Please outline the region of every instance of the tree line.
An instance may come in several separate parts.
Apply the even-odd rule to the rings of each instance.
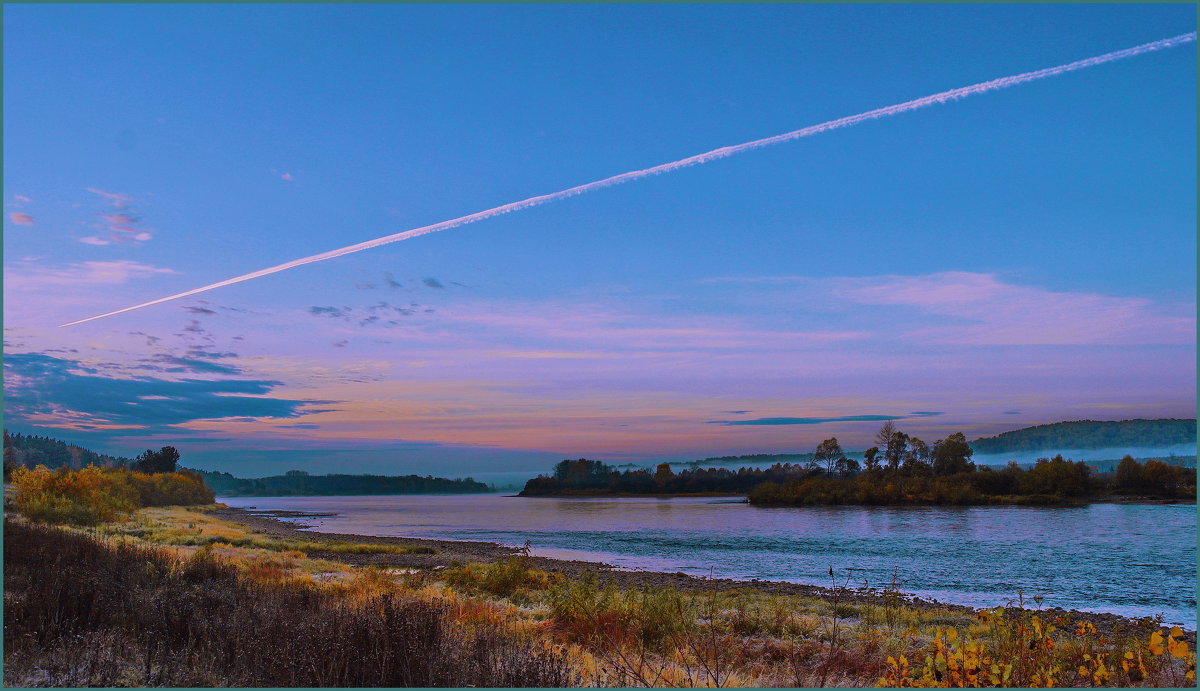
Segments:
[[[1196,478],[1193,471],[1152,459],[1143,465],[1127,455],[1120,463],[1115,474],[1098,474],[1084,461],[1073,462],[1060,456],[1039,459],[1027,470],[1012,462],[1000,470],[977,466],[971,459],[975,451],[960,432],[929,445],[900,431],[889,420],[875,437],[877,445],[866,450],[861,468],[843,453],[835,437],[817,446],[816,461],[802,476],[762,484],[749,493],[749,503],[761,505],[817,505],[840,504],[877,505],[923,504],[1058,504],[1112,496],[1133,496],[1166,499],[1195,498]]]
[[[215,492],[223,496],[337,496],[360,495],[440,494],[478,493],[490,491],[488,486],[471,478],[459,479],[412,475],[398,476],[336,474],[315,476],[300,470],[292,470],[283,475],[252,479],[238,478],[227,472],[196,471]]]
[[[19,467],[32,468],[43,466],[51,470],[59,468],[81,469],[88,466],[121,469],[150,474],[175,472],[180,456],[175,447],[165,446],[156,451],[148,449],[133,459],[99,453],[49,437],[9,433],[6,429],[3,434],[3,450],[4,478],[6,482],[11,478],[12,471]]]
[[[1087,464],[1056,457],[1039,459],[1028,471],[1012,462],[1001,470],[978,466],[971,460],[975,451],[962,433],[951,434],[930,444],[900,431],[888,420],[876,434],[875,445],[864,451],[862,462],[847,455],[835,437],[820,442],[807,463],[778,463],[766,468],[690,468],[676,473],[667,462],[658,465],[653,473],[646,469],[619,470],[598,460],[570,459],[559,462],[551,473],[529,480],[520,495],[684,494],[707,493],[748,494],[750,503],[762,505],[862,504],[866,505],[1023,503],[1052,504],[1111,495],[1178,499],[1195,498],[1195,473],[1154,459],[1142,464],[1127,455],[1114,473],[1098,474]]]
[[[777,463],[767,468],[740,468],[736,471],[725,468],[689,468],[677,473],[673,471],[668,463],[659,464],[653,473],[645,469],[636,469],[621,471],[600,461],[581,458],[559,461],[550,477],[543,475],[529,480],[519,495],[524,496],[567,494],[592,494],[721,493],[745,493],[762,483],[770,481],[784,481],[802,471],[804,467],[798,464]]]
[[[1068,421],[1029,427],[975,440],[970,444],[978,454],[1016,453],[1052,449],[1087,449],[1133,447],[1164,447],[1196,443],[1197,421],[1193,419],[1140,419],[1119,421]]]

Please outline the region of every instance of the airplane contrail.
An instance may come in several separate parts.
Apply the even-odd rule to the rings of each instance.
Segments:
[[[942,103],[1051,77],[1147,53],[1171,48],[1195,41],[1198,33],[1193,32],[1057,66],[983,82],[833,120],[782,134],[722,148],[651,167],[623,173],[549,194],[536,196],[471,214],[298,259],[151,301],[60,325],[66,327],[108,317],[205,292],[305,265],[468,224],[596,190],[729,157],[744,152]]]

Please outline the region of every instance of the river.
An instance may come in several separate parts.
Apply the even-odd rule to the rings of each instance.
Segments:
[[[232,507],[336,513],[333,517],[302,519],[316,531],[372,535],[487,541],[518,546],[530,541],[535,555],[603,561],[622,568],[831,585],[828,569],[833,568],[839,584],[882,586],[896,578],[903,591],[949,603],[981,607],[1004,605],[1022,595],[1029,605],[1038,596],[1041,606],[1114,613],[1133,617],[1161,615],[1170,623],[1196,627],[1196,508],[1191,505],[1134,505],[1096,504],[1075,508],[991,507],[862,507],[762,508],[749,506],[737,498],[525,498],[488,494],[478,495],[335,497],[254,497],[218,498]]]

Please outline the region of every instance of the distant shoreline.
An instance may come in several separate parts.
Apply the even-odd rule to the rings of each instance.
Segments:
[[[741,499],[743,503],[760,508],[824,508],[841,506],[848,508],[895,508],[912,507],[916,508],[989,507],[1052,508],[1080,507],[1097,504],[1142,505],[1196,505],[1196,500],[1192,498],[1127,497],[1115,495],[1052,503],[1026,504],[1015,502],[998,502],[963,504],[940,503],[864,504],[837,503],[802,505],[786,504],[754,504],[748,501],[748,495],[724,492],[672,493],[649,493],[607,492],[600,490],[576,490],[553,493],[521,494],[504,495],[522,498],[588,499],[593,498],[676,498],[699,497],[722,497]]]

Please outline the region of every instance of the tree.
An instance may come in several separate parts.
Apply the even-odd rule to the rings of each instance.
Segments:
[[[611,468],[603,462],[580,458],[573,460],[567,459],[556,464],[554,478],[567,487],[578,488],[594,488],[603,487],[608,485]]]
[[[1073,463],[1063,458],[1060,454],[1051,459],[1039,458],[1031,469],[1021,477],[1020,486],[1022,493],[1031,494],[1057,495],[1064,497],[1085,496],[1091,491],[1091,469],[1082,461]]]
[[[133,471],[151,474],[156,473],[169,473],[175,471],[180,457],[179,453],[173,446],[165,446],[156,452],[149,449],[137,457],[131,468]]]
[[[14,457],[12,443],[7,430],[3,430],[3,478],[5,483],[9,482],[11,477],[12,472],[17,466]]]
[[[864,464],[865,468],[868,472],[877,470],[879,466],[879,462],[878,458],[879,450],[878,446],[874,446],[864,450]]]
[[[1181,484],[1180,480],[1186,475],[1190,474],[1185,471],[1181,472],[1178,467],[1173,467],[1159,460],[1152,459],[1147,461],[1141,468],[1139,473],[1142,487],[1156,494],[1167,496],[1173,496]]]
[[[817,447],[814,456],[814,461],[818,464],[823,465],[826,473],[833,474],[836,472],[844,472],[845,468],[845,455],[836,437],[822,441]]]
[[[674,474],[672,471],[669,463],[661,463],[656,467],[655,480],[655,484],[660,488],[664,488],[674,478]]]
[[[911,475],[927,475],[930,469],[929,462],[931,452],[927,444],[918,438],[912,437],[909,441],[907,450],[904,455],[902,466],[904,471]]]
[[[888,469],[893,471],[898,469],[908,449],[909,440],[909,436],[903,432],[895,431],[891,436],[884,451],[884,460]]]
[[[976,470],[974,464],[970,461],[973,451],[967,442],[963,433],[959,432],[949,435],[946,439],[937,441],[932,451],[932,459],[934,475],[949,475]]]
[[[1135,491],[1142,488],[1142,466],[1131,455],[1127,455],[1122,458],[1117,467],[1115,475],[1115,482],[1116,488],[1120,491]]]
[[[877,433],[875,439],[877,446],[886,449],[896,431],[895,425],[891,420],[887,420]]]

